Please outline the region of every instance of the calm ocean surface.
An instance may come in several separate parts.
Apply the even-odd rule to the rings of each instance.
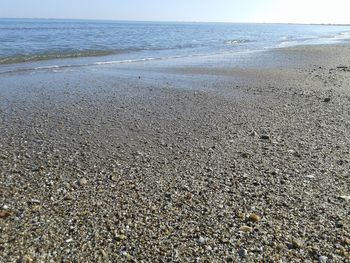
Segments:
[[[205,55],[242,53],[296,45],[338,43],[350,40],[350,26],[296,25],[268,24],[232,24],[210,23],[167,23],[145,22],[84,21],[76,20],[29,20],[0,19],[0,72],[5,72],[11,68],[19,69],[19,65],[26,68],[45,67],[58,67],[120,63],[131,63],[137,61],[156,60]]]

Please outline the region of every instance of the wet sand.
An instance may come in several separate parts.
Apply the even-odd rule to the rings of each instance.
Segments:
[[[124,68],[85,69],[70,71],[0,76],[0,245],[0,262],[284,262],[350,262],[350,180],[349,176],[350,144],[350,46],[329,46],[298,47],[269,51],[257,62],[240,67],[218,62],[164,68],[151,62]]]

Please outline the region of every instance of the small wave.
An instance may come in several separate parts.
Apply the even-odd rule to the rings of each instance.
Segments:
[[[158,60],[167,59],[165,58],[157,58],[149,57],[151,58],[146,58],[130,60],[119,60],[113,61],[97,62],[90,64],[93,65],[100,65],[117,64],[130,63],[137,62],[150,61],[154,60]]]
[[[176,56],[158,57],[152,57],[136,59],[124,60],[108,61],[100,62],[96,62],[91,64],[85,65],[83,66],[94,65],[103,65],[116,64],[133,63],[140,62],[144,62],[158,60],[163,60],[176,59],[183,58],[194,57],[203,56],[203,54],[195,54],[191,55],[182,55]]]
[[[84,57],[99,57],[113,55],[125,54],[133,52],[138,52],[143,50],[158,51],[166,50],[177,49],[193,48],[195,46],[192,44],[188,45],[179,45],[171,47],[163,48],[146,48],[142,49],[138,48],[120,49],[108,50],[83,50],[61,51],[49,52],[37,54],[22,54],[4,57],[0,57],[0,65],[13,64],[32,62],[45,61],[59,59],[81,58]]]
[[[89,66],[89,64],[81,64],[77,65],[64,65],[58,66],[60,65],[46,66],[30,68],[16,68],[14,69],[1,72],[0,71],[0,75],[9,74],[24,73],[42,71],[48,71],[52,70],[54,72],[60,72],[58,71],[67,68],[71,68],[80,67]]]
[[[281,40],[287,40],[291,39],[291,36],[287,35],[283,36],[282,35]]]
[[[152,57],[136,59],[124,60],[106,61],[90,63],[82,64],[59,65],[44,66],[31,68],[18,68],[1,72],[0,71],[0,75],[7,74],[12,74],[21,73],[32,72],[49,71],[58,72],[65,69],[72,68],[77,68],[93,66],[109,65],[114,64],[122,64],[131,63],[144,62],[158,60],[162,60],[173,59],[189,57],[202,56],[199,54],[195,55],[186,55],[180,56],[158,57]]]
[[[229,45],[234,45],[248,43],[252,41],[248,39],[234,39],[232,40],[226,40],[225,39],[224,44]]]
[[[31,55],[18,55],[0,58],[0,65],[11,64],[29,62],[42,61],[46,60],[61,59],[73,58],[86,57],[92,57],[105,56],[115,54],[119,52],[114,51],[92,50],[85,50],[83,51],[60,52],[53,52]]]
[[[338,35],[331,37],[331,39],[340,41],[346,41],[350,39],[350,32],[341,32],[343,33],[339,33]]]
[[[277,48],[281,48],[293,46],[297,45],[298,43],[300,44],[302,44],[297,41],[292,41],[292,40],[290,41],[284,41],[280,42],[277,46]]]

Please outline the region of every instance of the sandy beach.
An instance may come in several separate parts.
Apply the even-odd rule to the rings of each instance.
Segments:
[[[5,74],[0,74],[0,262],[304,262],[350,262],[350,163],[350,45],[319,45],[270,50],[259,57],[252,57],[239,66],[214,60],[202,65],[197,63],[164,67],[165,62],[153,61],[129,65],[89,67],[69,71]]]

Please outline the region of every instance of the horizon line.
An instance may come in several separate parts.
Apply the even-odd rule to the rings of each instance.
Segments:
[[[18,17],[0,17],[0,19],[17,20],[23,19],[24,20],[64,20],[87,21],[92,21],[125,22],[139,22],[162,23],[208,23],[231,24],[275,24],[298,25],[324,25],[345,26],[350,26],[350,23],[316,23],[282,22],[244,22],[222,21],[185,21],[159,20],[133,20],[111,19],[88,18],[53,18],[25,17],[22,18]]]

